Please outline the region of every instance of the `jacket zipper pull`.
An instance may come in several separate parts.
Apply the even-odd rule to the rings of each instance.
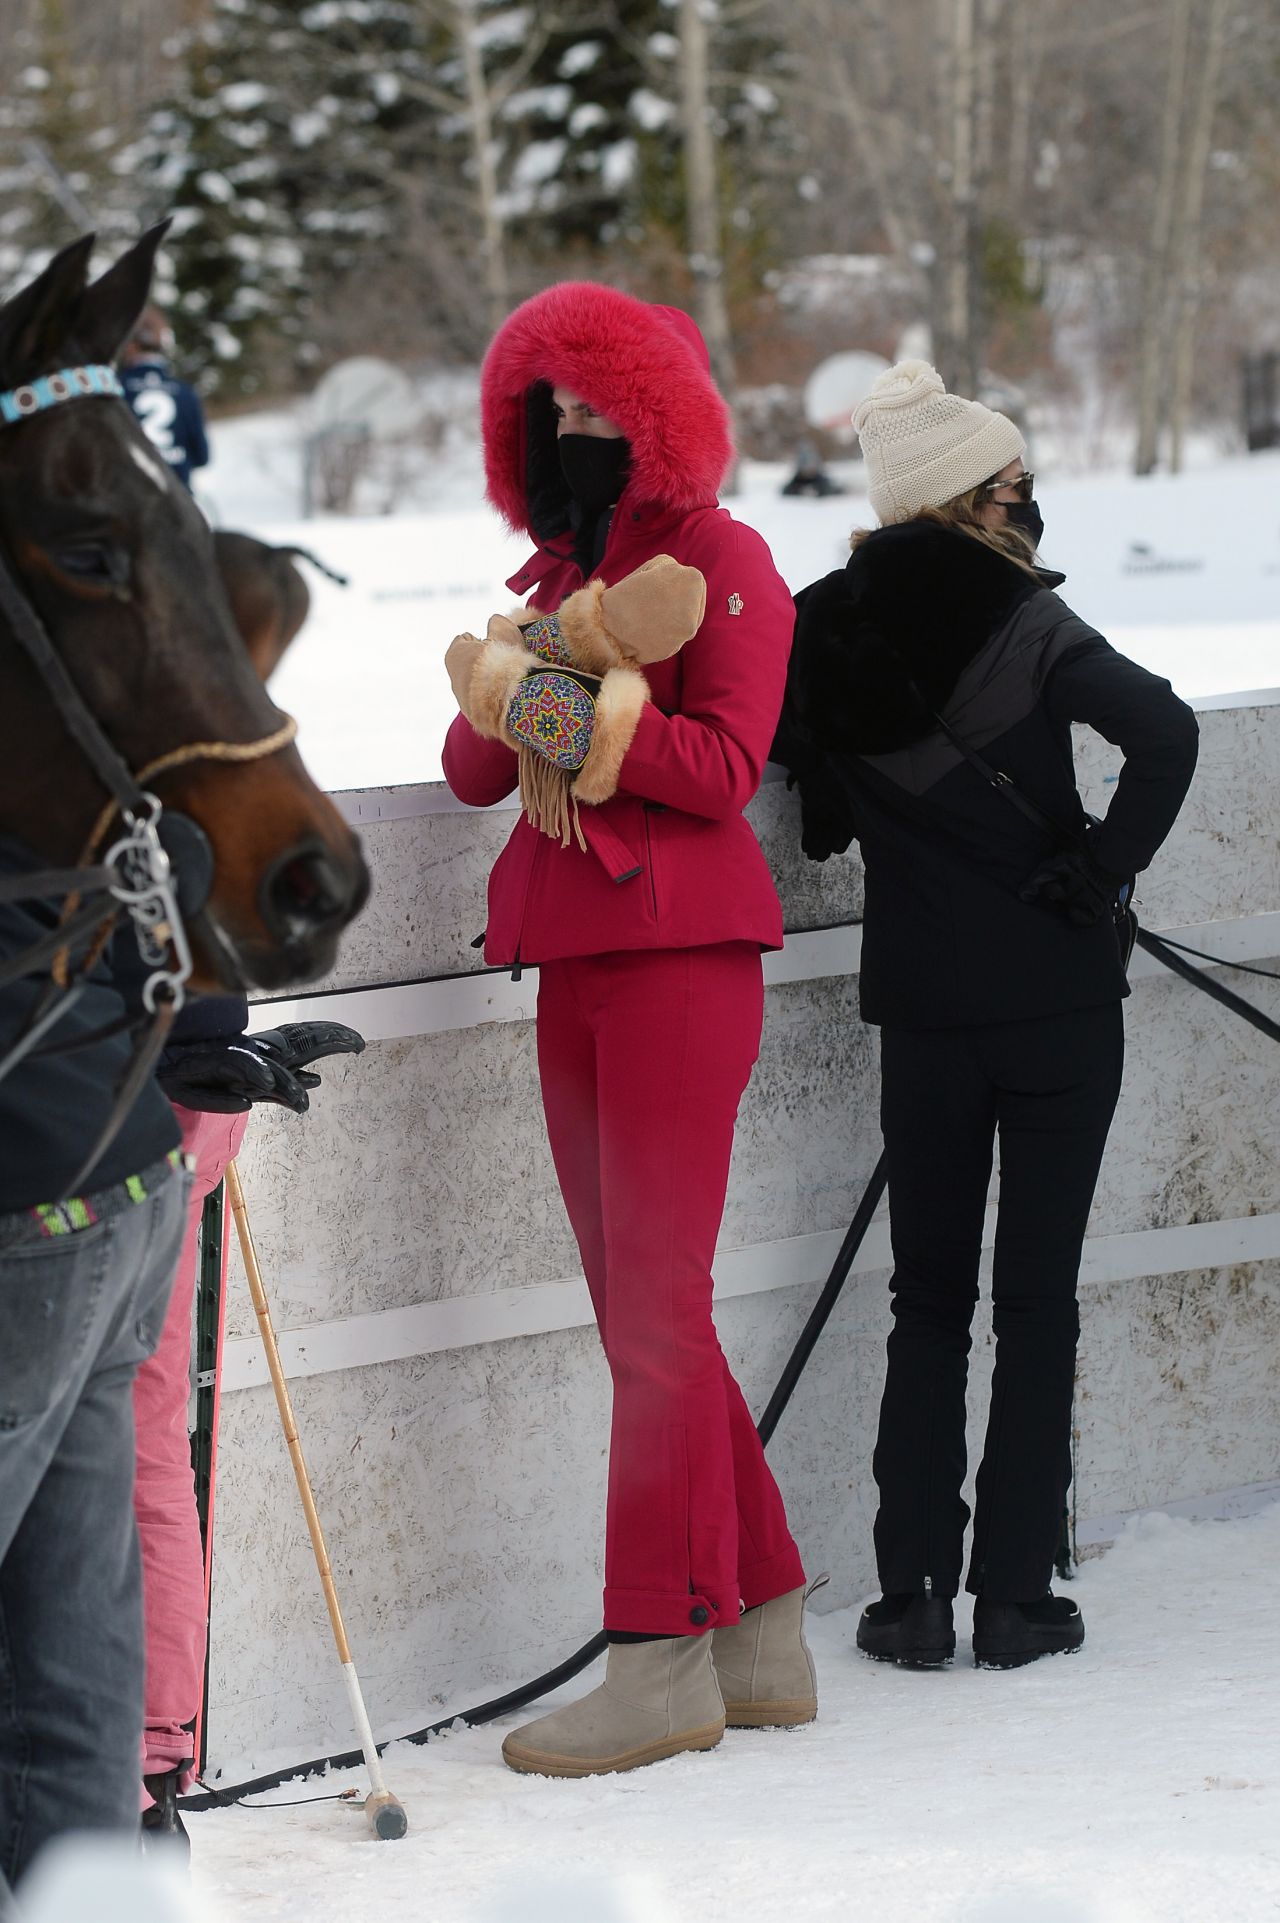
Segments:
[[[487,930],[476,937],[470,942],[471,949],[482,949],[486,940]]]
[[[513,963],[511,974],[511,979],[514,983],[520,981],[522,977],[522,966],[519,951],[517,950]]]
[[[932,1598],[933,1589],[932,1578],[926,1574],[923,1582],[924,1594],[927,1600]]]

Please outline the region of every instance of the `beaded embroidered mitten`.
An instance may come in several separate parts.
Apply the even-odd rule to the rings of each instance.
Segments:
[[[577,811],[579,803],[600,804],[616,792],[620,769],[649,693],[640,664],[670,658],[698,630],[705,607],[705,581],[700,572],[659,555],[612,587],[594,581],[570,597],[554,615],[523,607],[513,616],[492,616],[484,641],[470,635],[456,636],[445,657],[458,706],[479,734],[504,741],[518,752],[521,799],[532,822],[566,846],[572,833],[585,846]]]

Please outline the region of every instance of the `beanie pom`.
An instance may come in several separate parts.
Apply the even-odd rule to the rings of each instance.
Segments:
[[[1025,453],[1025,441],[1013,421],[980,403],[949,393],[938,371],[925,360],[907,359],[881,373],[853,415],[866,465],[870,504],[883,525],[911,519],[926,508],[940,506],[990,479],[1009,461]]]
[[[918,404],[931,394],[945,394],[944,382],[935,368],[924,360],[906,359],[887,369],[879,375],[853,414],[853,426],[860,434],[870,416],[880,408]]]

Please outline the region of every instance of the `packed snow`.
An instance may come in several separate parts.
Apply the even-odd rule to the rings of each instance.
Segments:
[[[730,1731],[714,1753],[678,1758],[622,1777],[570,1782],[512,1775],[500,1761],[501,1735],[525,1717],[386,1752],[386,1778],[409,1812],[410,1835],[394,1845],[372,1841],[359,1811],[334,1802],[223,1811],[191,1817],[195,1884],[218,1923],[389,1923],[398,1918],[467,1923],[771,1923],[866,1918],[876,1923],[1255,1923],[1280,1913],[1280,1503],[1245,1521],[1193,1522],[1155,1514],[1136,1521],[1070,1585],[1088,1622],[1084,1650],[1010,1672],[977,1672],[968,1661],[968,1607],[959,1605],[957,1662],[948,1672],[910,1673],[860,1659],[853,1646],[856,1611],[810,1619],[821,1701],[818,1724],[792,1732]],[[355,1772],[284,1787],[263,1804],[368,1786]],[[568,1701],[595,1673],[553,1699]]]
[[[466,412],[467,384],[446,381],[432,406],[441,422],[438,446],[380,450],[378,466],[361,486],[362,515],[300,518],[303,418],[275,412],[214,425],[214,463],[197,484],[216,521],[280,542],[302,544],[351,579],[342,589],[303,564],[314,600],[310,622],[273,681],[273,694],[300,721],[302,751],[318,780],[331,789],[439,781],[442,737],[455,710],[442,660],[450,638],[462,630],[482,633],[489,615],[514,603],[505,582],[529,552],[528,540],[509,536],[484,501],[479,446]],[[1044,559],[1067,573],[1066,599],[1121,650],[1169,679],[1190,700],[1276,687],[1280,675],[1280,455],[1213,461],[1178,479],[1109,473],[1086,479],[1045,472],[1037,490],[1046,522]],[[844,563],[851,529],[874,524],[855,461],[835,467],[850,491],[823,500],[783,498],[786,467],[745,462],[731,509],[763,534],[793,590]]]

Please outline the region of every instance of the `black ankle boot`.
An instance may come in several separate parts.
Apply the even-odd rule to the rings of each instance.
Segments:
[[[908,1668],[938,1668],[949,1662],[955,1654],[952,1598],[917,1593],[889,1593],[863,1610],[855,1638],[860,1651],[874,1659],[894,1662]]]
[[[1082,1646],[1086,1633],[1080,1609],[1071,1598],[1050,1593],[1034,1601],[1020,1603],[998,1602],[979,1596],[974,1607],[973,1652],[976,1666],[1002,1669],[1020,1666],[1047,1655],[1069,1653]]]
[[[187,1759],[165,1772],[144,1776],[143,1780],[146,1790],[153,1800],[152,1806],[141,1813],[142,1842],[144,1850],[158,1849],[167,1850],[178,1849],[189,1856],[190,1844],[177,1804],[180,1778],[191,1766],[191,1759]]]

